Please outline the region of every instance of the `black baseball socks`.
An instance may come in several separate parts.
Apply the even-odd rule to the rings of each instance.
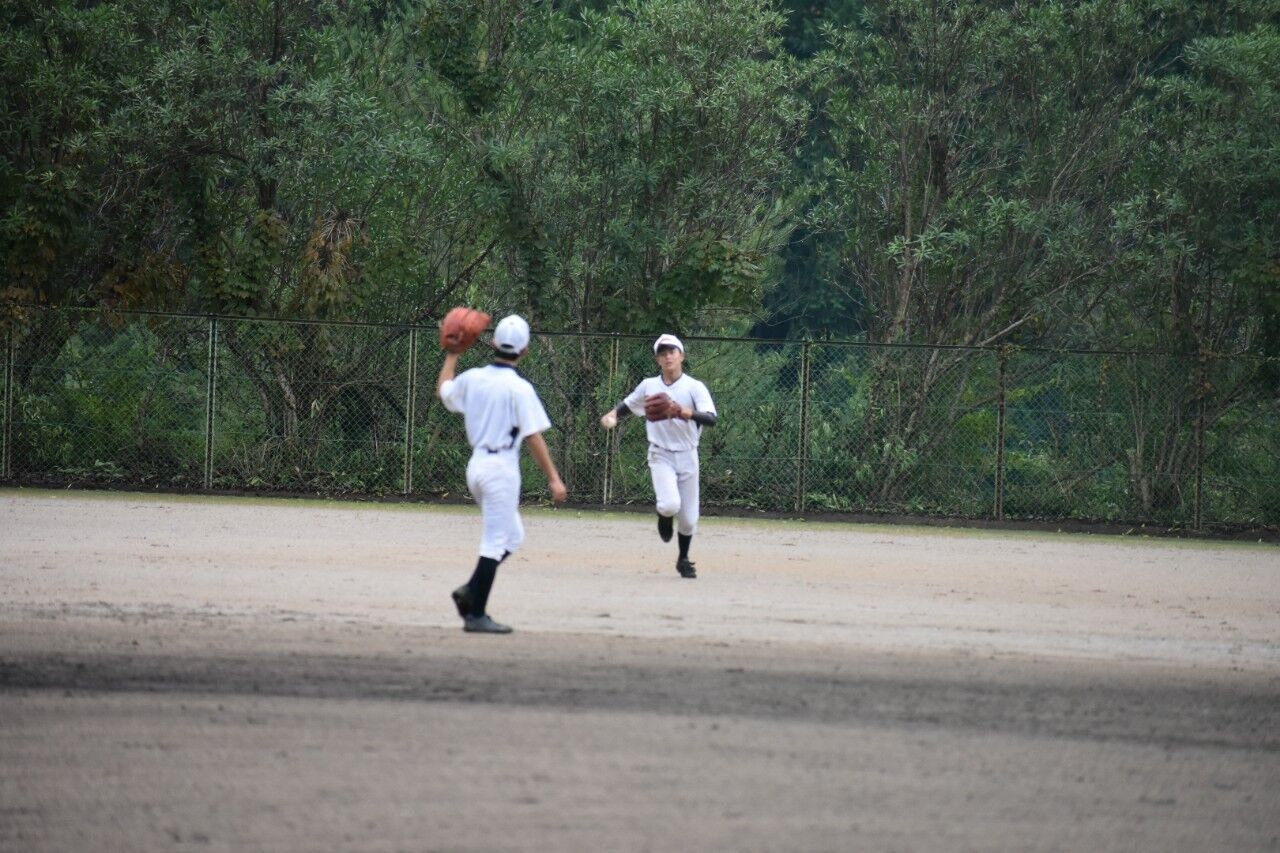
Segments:
[[[498,567],[511,553],[507,550],[500,559],[480,557],[468,585],[472,602],[471,615],[478,616],[486,614],[487,603],[495,578]]]

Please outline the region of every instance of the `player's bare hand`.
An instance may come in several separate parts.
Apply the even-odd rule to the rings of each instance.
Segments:
[[[563,482],[558,478],[549,482],[549,486],[552,496],[554,503],[563,503],[567,498],[567,491]]]
[[[617,425],[618,417],[616,410],[612,410],[601,417],[600,422],[605,429],[612,429]]]

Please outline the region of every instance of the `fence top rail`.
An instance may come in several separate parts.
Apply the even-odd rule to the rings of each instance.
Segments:
[[[1038,347],[1015,345],[977,345],[909,342],[881,343],[863,341],[801,338],[770,338],[689,334],[684,336],[690,341],[778,346],[817,346],[875,350],[938,350],[1017,354],[1197,358],[1197,353],[1181,353],[1165,350],[1093,349],[1064,347]],[[261,316],[239,316],[227,314],[74,306],[25,305],[21,308],[41,311],[106,315],[155,317],[193,320],[274,323],[285,325],[305,325],[402,331],[438,331],[438,325],[407,322],[383,322]],[[535,336],[574,338],[612,338],[622,340],[649,341],[654,335],[622,332],[581,332],[558,330],[535,330]],[[1205,352],[1198,355],[1207,359],[1223,359],[1280,364],[1280,357],[1246,353]]]

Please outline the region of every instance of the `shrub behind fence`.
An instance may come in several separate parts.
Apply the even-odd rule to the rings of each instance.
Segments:
[[[856,512],[980,518],[1104,520],[1188,527],[1276,525],[1280,520],[1280,370],[1274,362],[1247,358],[1185,358],[1145,353],[1102,353],[689,338],[688,371],[709,384],[722,422],[703,434],[703,504],[784,512]],[[463,492],[468,451],[459,418],[444,411],[433,391],[442,357],[431,328],[60,310],[32,310],[29,324],[9,329],[5,339],[0,469],[5,482],[356,495],[444,496]],[[651,501],[641,424],[606,433],[596,421],[644,376],[656,372],[648,337],[542,333],[522,369],[537,386],[555,426],[547,438],[574,502],[603,506]],[[542,495],[541,476],[526,453],[526,491]],[[483,346],[465,355],[460,368],[483,364]]]

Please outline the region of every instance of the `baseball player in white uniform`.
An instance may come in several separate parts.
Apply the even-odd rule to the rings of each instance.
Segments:
[[[516,365],[527,352],[530,336],[529,324],[522,318],[513,314],[499,321],[491,337],[496,359],[488,366],[470,369],[455,377],[458,354],[446,353],[437,384],[437,392],[447,410],[464,414],[467,438],[473,450],[466,472],[467,486],[482,511],[483,526],[478,562],[470,580],[451,594],[466,631],[505,634],[513,630],[487,616],[487,603],[498,565],[521,546],[525,534],[518,510],[521,482],[519,459],[520,444],[526,440],[536,461],[546,475],[554,502],[564,502],[567,493],[541,434],[552,425],[532,384],[517,372]]]
[[[689,559],[689,548],[698,523],[700,499],[698,445],[702,429],[717,423],[716,409],[706,385],[684,372],[685,348],[678,337],[663,333],[653,344],[659,375],[644,379],[618,406],[601,417],[601,423],[607,430],[615,427],[621,417],[645,414],[645,401],[653,395],[665,394],[679,406],[668,419],[645,422],[649,442],[648,461],[655,493],[659,535],[664,542],[671,541],[674,516],[679,548],[676,569],[683,578],[696,578],[695,565]]]

